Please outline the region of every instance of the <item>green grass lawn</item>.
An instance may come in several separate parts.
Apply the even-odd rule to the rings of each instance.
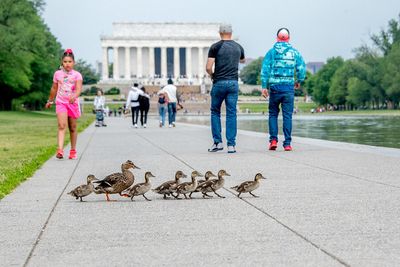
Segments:
[[[0,112],[0,199],[9,193],[23,181],[32,176],[37,169],[55,153],[57,145],[57,120],[54,111],[52,112]],[[86,112],[78,121],[78,131],[81,132],[96,118],[91,114]],[[69,142],[69,132],[66,136],[66,142]]]
[[[249,109],[251,113],[263,113],[261,112],[267,113],[268,111],[268,103],[239,103],[239,105],[240,111],[244,111],[247,109]],[[311,108],[316,108],[316,104],[314,103],[295,102],[295,107],[297,107],[301,113],[310,113]]]

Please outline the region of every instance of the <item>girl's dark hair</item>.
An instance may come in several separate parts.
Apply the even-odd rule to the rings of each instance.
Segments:
[[[72,49],[66,49],[63,54],[62,59],[64,59],[66,57],[71,57],[74,61],[74,55]]]

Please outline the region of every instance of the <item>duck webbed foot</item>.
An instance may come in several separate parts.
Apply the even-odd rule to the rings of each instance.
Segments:
[[[213,190],[213,191],[217,196],[221,198],[225,198],[225,196],[223,196],[219,195],[216,191]]]
[[[152,200],[148,199],[144,194],[142,195],[147,201],[151,201]]]
[[[258,198],[259,196],[252,194],[254,193],[249,192],[249,195],[250,193],[253,197]]]

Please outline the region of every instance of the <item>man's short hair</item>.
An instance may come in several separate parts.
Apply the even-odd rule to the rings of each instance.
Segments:
[[[219,33],[232,33],[232,25],[230,24],[221,24],[219,27]]]
[[[138,87],[140,85],[138,83],[134,83],[133,86],[134,87]]]
[[[173,82],[171,78],[169,78],[167,82],[169,84],[173,84]]]

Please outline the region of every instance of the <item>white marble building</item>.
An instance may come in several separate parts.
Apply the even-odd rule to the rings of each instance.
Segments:
[[[175,80],[178,84],[198,85],[210,82],[205,72],[205,68],[209,47],[220,39],[218,31],[220,23],[123,23],[113,23],[113,31],[111,36],[101,36],[101,46],[103,51],[102,66],[102,78],[101,83],[123,83],[135,81],[145,84],[154,84],[165,83],[166,79],[170,77]],[[109,72],[109,65],[113,62],[112,76]]]

